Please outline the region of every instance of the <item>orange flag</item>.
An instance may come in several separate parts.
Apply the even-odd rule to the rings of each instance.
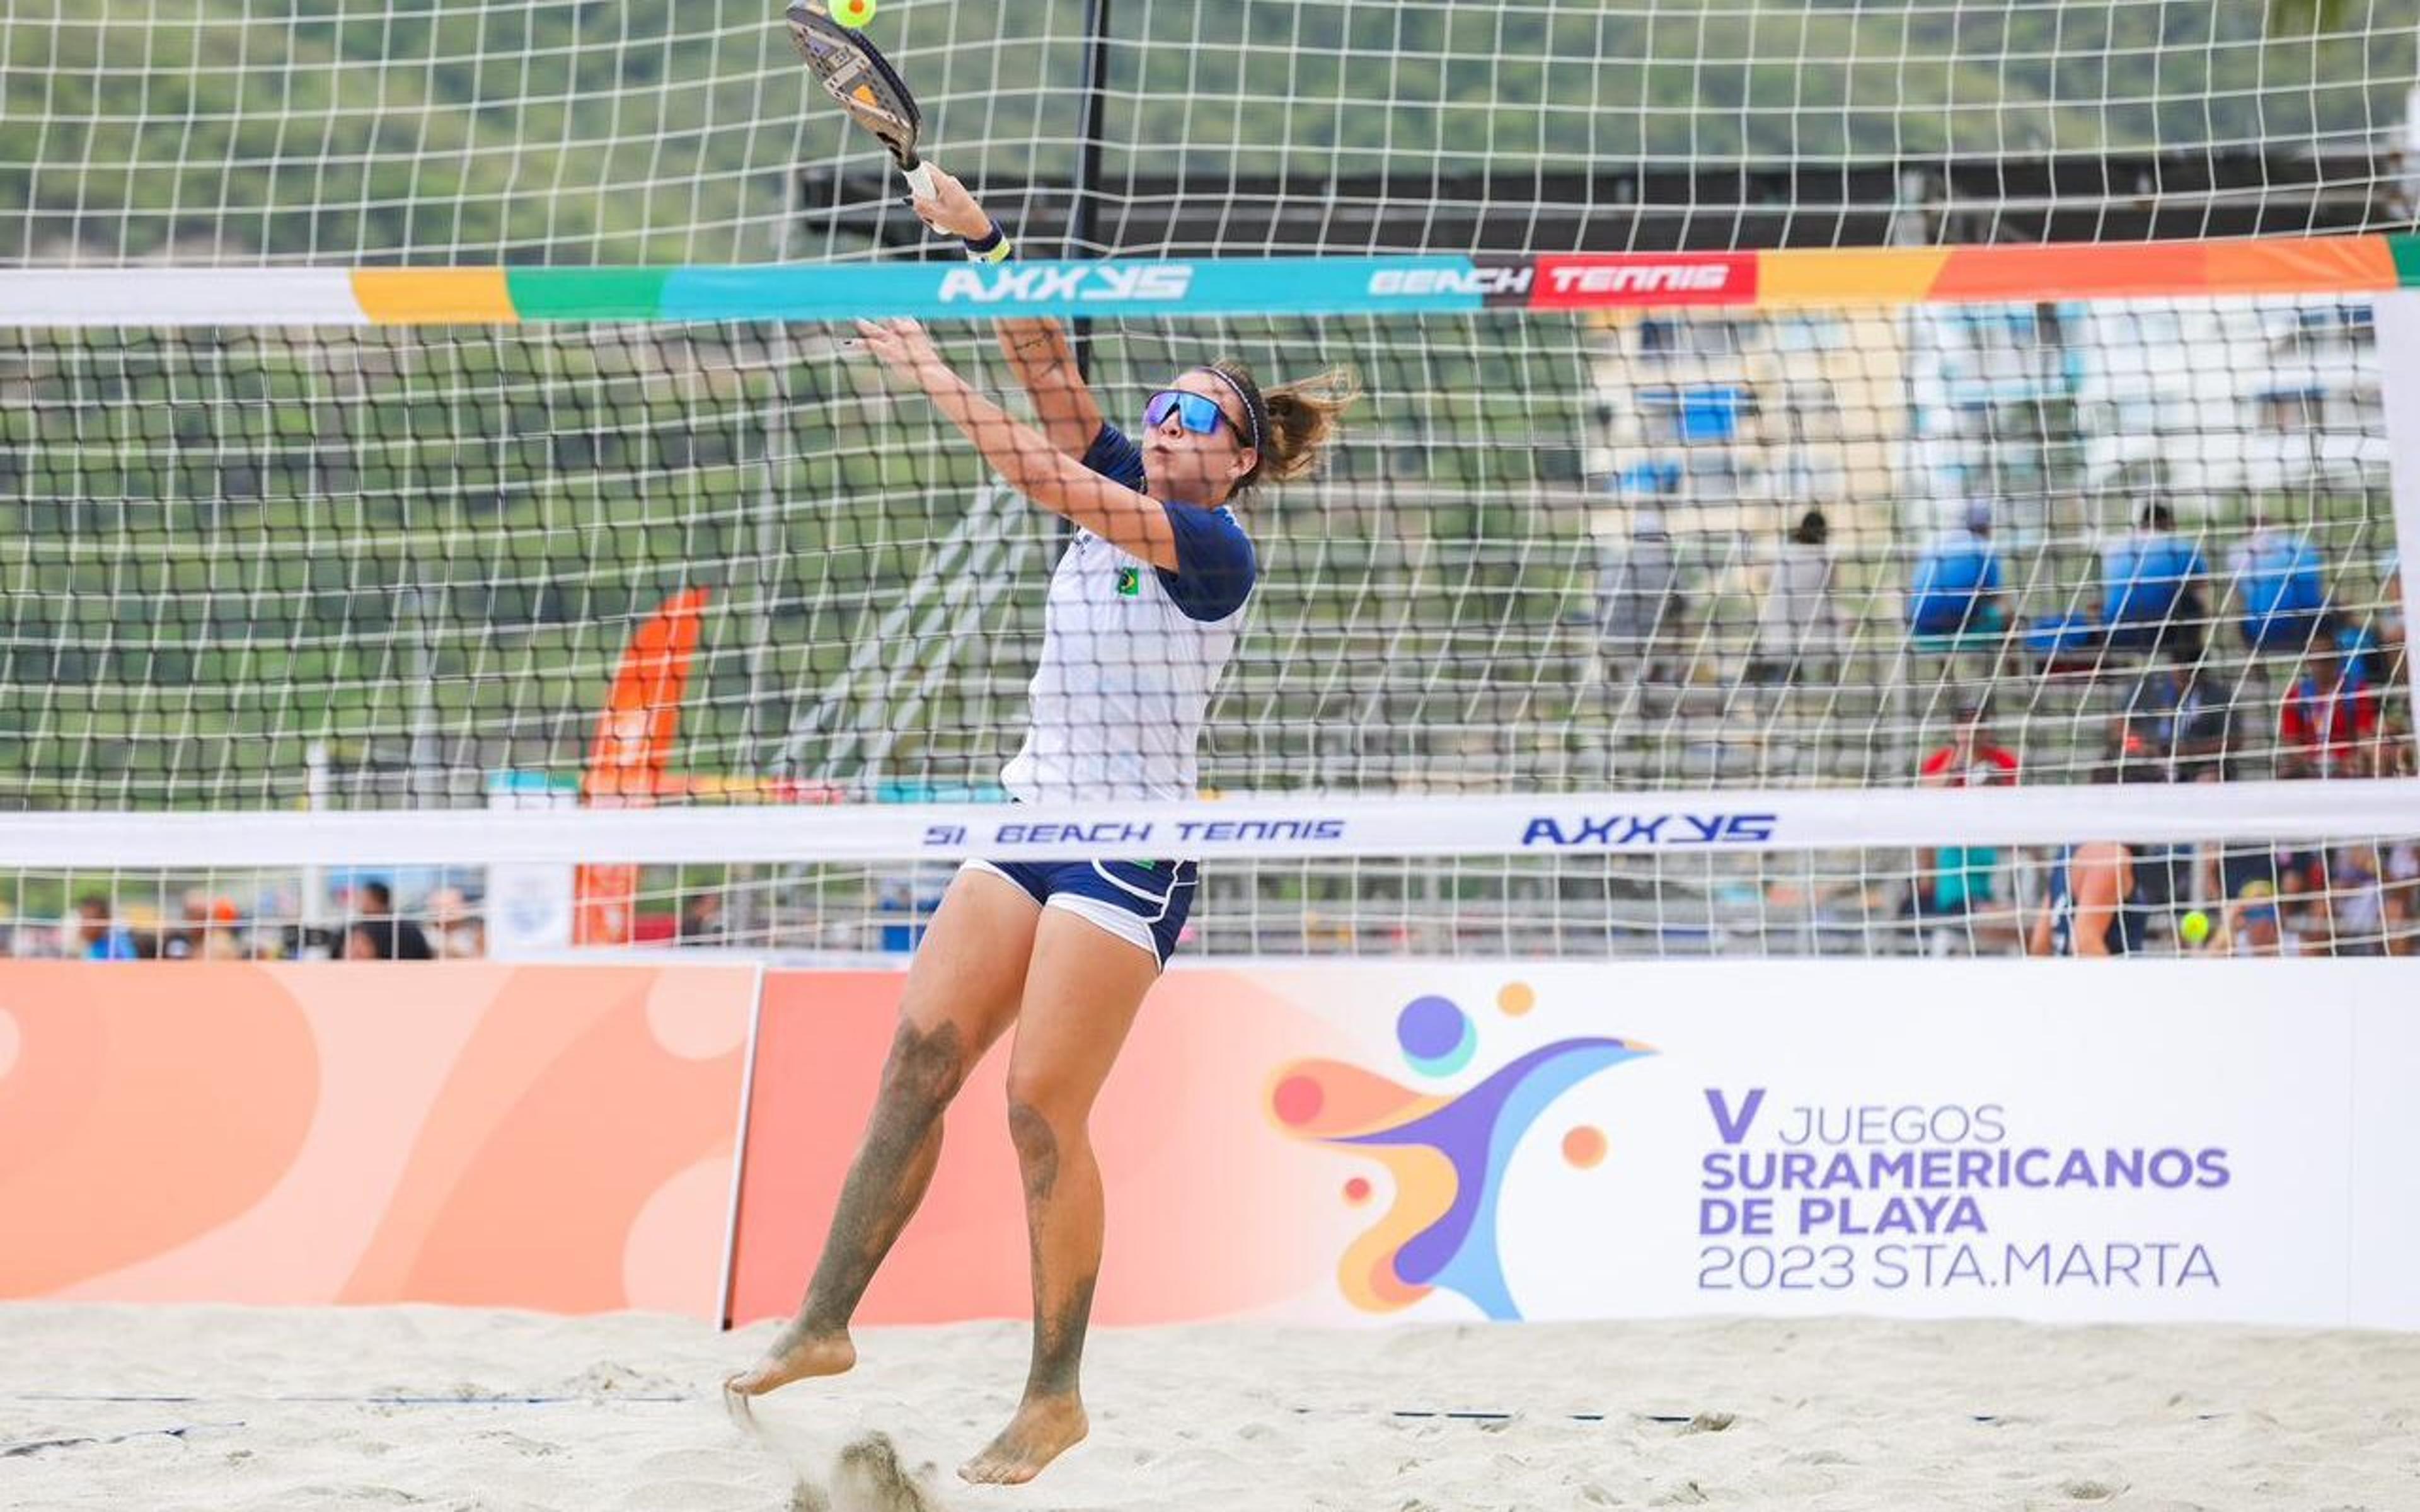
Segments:
[[[606,706],[600,713],[582,786],[582,804],[593,807],[645,807],[655,802],[676,744],[680,707],[709,592],[697,588],[671,596],[637,630],[626,648]],[[635,864],[582,865],[575,878],[574,944],[626,945],[632,937],[639,869]]]

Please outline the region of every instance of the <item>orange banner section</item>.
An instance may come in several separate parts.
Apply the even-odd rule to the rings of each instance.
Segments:
[[[1107,1191],[1109,1226],[1094,1320],[1107,1325],[1187,1320],[1265,1308],[1319,1289],[1356,1228],[1326,1173],[1290,1154],[1288,1137],[1266,1110],[1268,1084],[1290,1055],[1334,1050],[1333,1032],[1237,972],[1175,971],[1156,985],[1094,1113],[1091,1128]],[[894,1026],[903,973],[774,972],[768,976],[760,1019],[735,1244],[730,1322],[788,1315],[798,1304],[828,1229],[846,1168],[865,1126]],[[1022,1185],[1008,1132],[1003,1078],[1011,1040],[1003,1040],[973,1074],[946,1118],[945,1152],[922,1208],[874,1282],[857,1320],[871,1324],[1027,1317],[1032,1306]]]
[[[509,324],[518,322],[504,269],[356,270],[351,275],[354,295],[364,313],[374,324]]]
[[[1920,301],[1928,297],[1950,254],[1947,248],[1814,251],[1762,255],[1757,302],[1761,305],[1811,305],[1833,306],[1875,303],[1898,304]]]
[[[1994,246],[1953,249],[1930,292],[1935,301],[2049,301],[2169,296],[2207,293],[2206,258],[2210,244],[2197,241],[2116,246]]]
[[[2393,253],[2385,238],[2365,237],[2209,243],[2205,253],[2209,294],[2297,294],[2319,288],[2362,291],[2392,290],[2399,286]]]
[[[490,965],[0,963],[0,1297],[274,1304],[435,1303],[580,1313],[641,1307],[711,1318],[717,1309],[745,1044],[757,975],[752,967],[506,967]]]

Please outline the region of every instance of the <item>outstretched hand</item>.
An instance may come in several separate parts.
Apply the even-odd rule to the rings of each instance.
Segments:
[[[936,374],[947,377],[952,372],[920,322],[907,317],[879,320],[858,319],[855,323],[861,343],[892,375],[920,389],[929,389]]]
[[[921,219],[936,231],[968,239],[981,239],[990,229],[991,220],[961,181],[926,159],[936,191],[933,196],[911,195],[911,205]]]

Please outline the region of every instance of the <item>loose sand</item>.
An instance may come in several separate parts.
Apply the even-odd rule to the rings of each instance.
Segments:
[[[895,1488],[881,1493],[869,1435],[887,1434],[929,1506],[1257,1512],[1324,1508],[1398,1512],[1696,1505],[1771,1509],[2168,1508],[2420,1509],[2420,1335],[2189,1327],[2129,1328],[1836,1320],[1544,1324],[1331,1332],[1243,1324],[1097,1334],[1087,1368],[1094,1437],[1025,1489],[967,1489],[952,1472],[1004,1422],[1024,1370],[1025,1330],[1010,1323],[868,1332],[851,1377],[788,1388],[758,1409],[775,1454],[726,1420],[716,1383],[756,1354],[771,1325],[731,1335],[660,1315],[568,1319],[443,1308],[256,1309],[0,1304],[0,1505],[12,1509],[494,1509],[498,1512],[778,1512],[807,1505],[786,1459],[814,1470],[835,1512],[914,1504]],[[835,1461],[859,1445],[835,1489]]]

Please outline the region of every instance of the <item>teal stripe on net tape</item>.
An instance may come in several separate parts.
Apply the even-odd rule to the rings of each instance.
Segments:
[[[512,303],[523,320],[838,320],[861,316],[954,316],[1305,315],[1476,311],[1482,302],[1470,259],[1457,256],[1013,262],[995,265],[945,262],[895,265],[799,265],[612,270],[516,269],[508,274]]]

